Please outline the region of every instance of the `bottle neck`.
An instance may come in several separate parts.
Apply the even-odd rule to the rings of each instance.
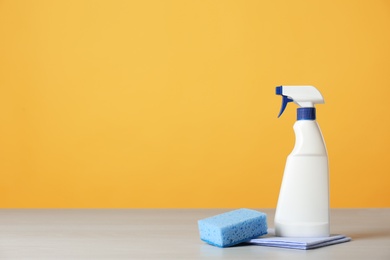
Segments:
[[[297,120],[316,120],[316,111],[315,107],[304,107],[302,108],[298,108],[297,111]]]

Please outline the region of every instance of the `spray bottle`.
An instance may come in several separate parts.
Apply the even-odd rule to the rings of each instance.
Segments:
[[[299,107],[297,110],[297,120],[294,125],[295,139],[296,137],[294,149],[287,158],[275,216],[275,230],[276,236],[289,237],[322,237],[329,236],[329,183],[328,160],[327,152],[321,131],[316,121],[316,110],[314,105],[324,103],[324,100],[320,92],[314,86],[280,86],[276,88],[276,94],[282,96],[282,106],[278,117],[280,117],[289,102],[295,102]]]

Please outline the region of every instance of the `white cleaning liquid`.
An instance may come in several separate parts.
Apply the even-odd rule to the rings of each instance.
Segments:
[[[275,232],[277,236],[290,237],[320,237],[329,236],[329,191],[328,158],[326,148],[322,134],[316,120],[314,103],[323,103],[322,95],[318,100],[318,91],[313,87],[288,87],[282,86],[277,93],[288,97],[288,99],[283,99],[282,113],[287,103],[293,101],[299,105],[303,105],[306,107],[298,108],[298,119],[294,125],[294,129],[296,138],[296,142],[293,150],[287,159],[275,216]],[[312,97],[317,94],[317,99]]]

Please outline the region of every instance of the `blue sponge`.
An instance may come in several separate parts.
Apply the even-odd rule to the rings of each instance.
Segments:
[[[227,247],[235,245],[263,235],[267,234],[267,229],[266,214],[258,211],[247,209],[239,209],[204,219],[198,221],[198,225],[201,239],[202,240],[212,245],[220,247]]]

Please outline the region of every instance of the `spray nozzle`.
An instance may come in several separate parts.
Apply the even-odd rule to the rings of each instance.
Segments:
[[[310,107],[314,107],[314,104],[320,104],[324,103],[324,99],[319,91],[315,87],[311,86],[277,86],[276,89],[276,94],[282,96],[282,105],[278,117],[280,117],[284,111],[286,107],[289,102],[293,102],[301,107],[305,108]]]

